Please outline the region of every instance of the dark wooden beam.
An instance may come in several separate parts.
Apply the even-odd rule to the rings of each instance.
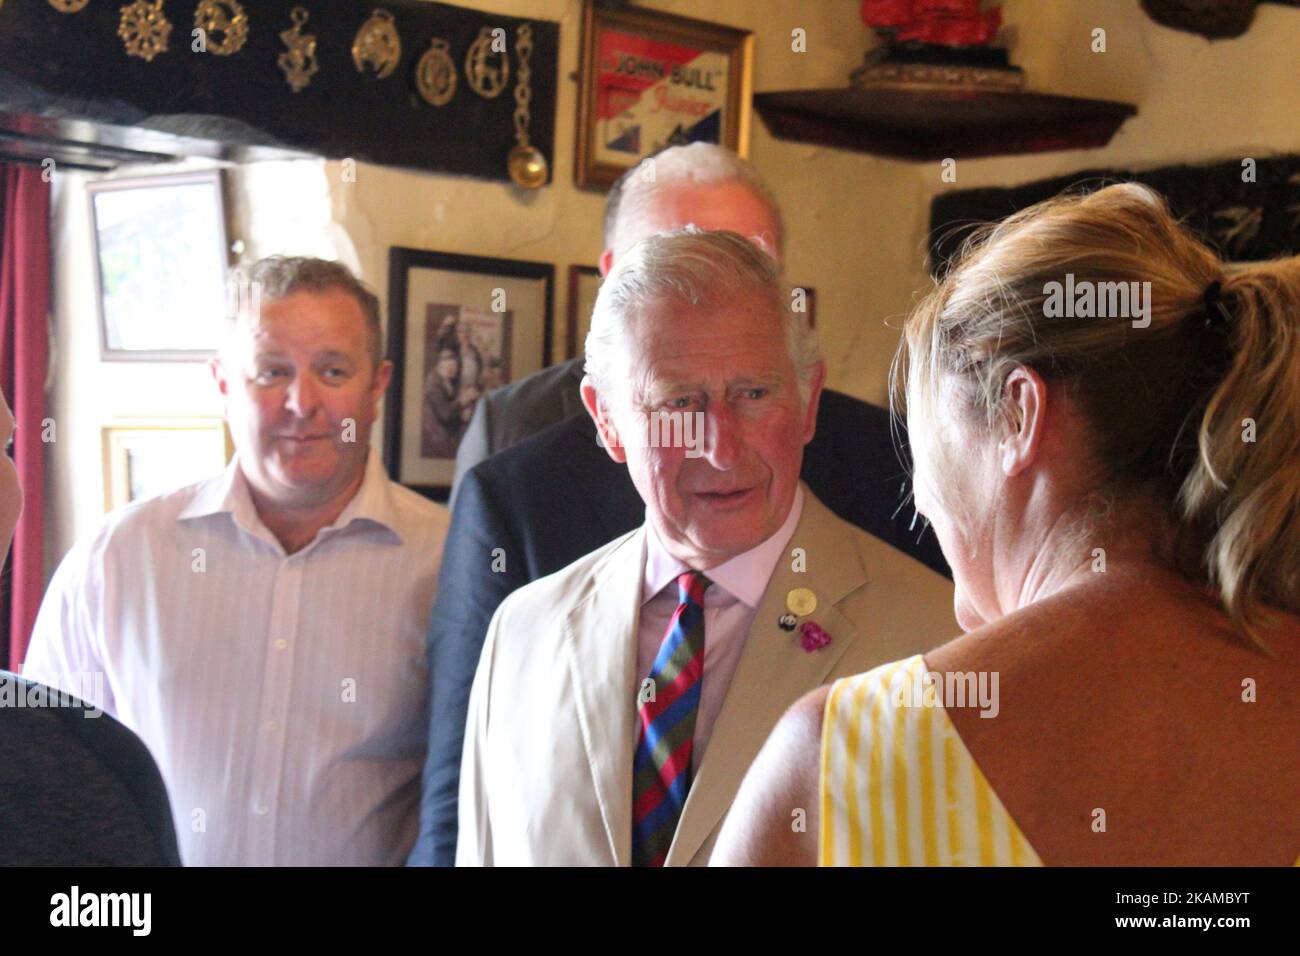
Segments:
[[[518,59],[515,42],[518,25],[531,23],[533,36],[530,137],[554,165],[553,147],[559,24],[488,14],[443,4],[403,0],[302,4],[300,0],[243,0],[251,25],[246,45],[230,56],[191,52],[195,4],[166,3],[163,10],[173,25],[167,50],[149,61],[128,55],[117,32],[122,3],[96,0],[79,13],[63,15],[43,0],[0,4],[0,111],[125,126],[144,126],[245,147],[269,147],[389,165],[507,181],[506,156],[515,142],[513,120]],[[357,72],[350,50],[358,30],[376,8],[391,12],[403,49],[394,73],[382,80]],[[487,100],[472,90],[465,74],[466,54],[483,28],[503,27],[508,40],[511,70],[506,89]],[[276,62],[286,48],[279,34],[291,27],[290,11],[301,4],[311,12],[303,32],[316,35],[319,70],[301,92],[294,93]],[[447,39],[459,79],[453,99],[441,108],[430,105],[417,94],[414,69],[434,38]]]

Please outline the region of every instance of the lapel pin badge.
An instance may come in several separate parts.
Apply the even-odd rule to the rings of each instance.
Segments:
[[[805,617],[813,613],[817,606],[817,598],[813,591],[805,587],[793,588],[788,592],[786,604],[788,611],[800,617]]]
[[[779,626],[786,631],[793,631],[797,625],[797,617],[793,614],[787,612],[781,615],[778,620]]]
[[[822,649],[831,643],[831,637],[826,631],[813,621],[804,621],[800,629],[801,643],[805,651],[809,653]]]

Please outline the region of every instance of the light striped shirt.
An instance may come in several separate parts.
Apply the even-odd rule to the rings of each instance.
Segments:
[[[98,532],[69,551],[50,584],[37,620],[23,674],[76,693],[102,686],[102,700],[93,700],[136,732],[149,746],[167,784],[183,860],[188,865],[400,865],[417,834],[420,779],[427,738],[426,634],[448,522],[447,510],[390,481],[372,450],[359,491],[337,519],[303,549],[289,556],[258,517],[236,459],[223,475],[129,506],[109,516]]]
[[[1041,862],[970,755],[941,703],[925,692],[925,658],[918,654],[833,683],[828,696],[824,719],[821,762],[821,827],[818,862],[824,866],[1042,866]]]

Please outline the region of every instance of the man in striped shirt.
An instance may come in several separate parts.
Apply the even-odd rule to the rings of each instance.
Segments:
[[[400,865],[416,836],[420,773],[426,742],[424,639],[447,527],[447,511],[389,480],[368,441],[393,365],[383,358],[377,299],[342,266],[321,260],[275,258],[258,263],[238,276],[230,334],[212,368],[238,454],[223,475],[122,508],[63,559],[43,602],[23,672],[55,686],[85,684],[80,675],[103,674],[104,708],[141,736],[160,765],[170,796],[183,862],[189,865]]]

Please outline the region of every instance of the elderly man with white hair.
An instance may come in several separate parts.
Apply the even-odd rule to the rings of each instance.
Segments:
[[[428,754],[424,771],[420,835],[408,861],[413,865],[452,866],[456,854],[459,777],[469,693],[491,618],[507,595],[637,528],[645,519],[645,506],[625,467],[606,456],[580,394],[585,358],[581,356],[492,391],[478,402],[457,454],[457,480],[436,605],[429,626],[430,693]],[[740,234],[780,260],[786,240],[780,206],[753,166],[724,147],[698,142],[661,151],[625,172],[607,196],[601,269],[604,275],[643,237],[688,226]],[[889,411],[825,387],[816,408],[816,434],[803,450],[801,479],[833,513],[947,577],[950,573],[936,542],[905,505],[905,470],[897,450],[907,446],[906,433],[892,430]]]
[[[587,344],[582,398],[611,458],[624,464],[645,506],[646,523],[568,566],[511,594],[494,614],[471,692],[460,786],[458,865],[697,865],[707,863],[716,835],[746,770],[781,713],[804,693],[827,681],[908,654],[956,632],[950,582],[833,514],[799,481],[803,447],[812,438],[825,372],[812,330],[792,311],[774,259],[745,237],[688,228],[644,238],[619,259],[600,291]],[[799,826],[801,808],[791,807],[791,825]]]

